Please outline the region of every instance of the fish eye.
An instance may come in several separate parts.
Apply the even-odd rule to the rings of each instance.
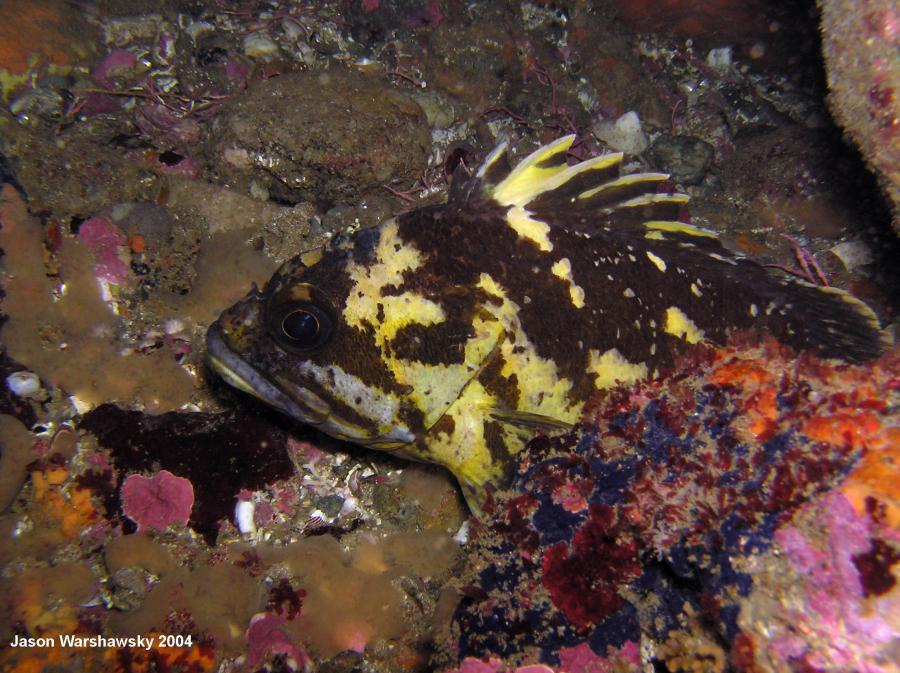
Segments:
[[[321,325],[317,317],[311,312],[305,309],[300,308],[292,311],[283,318],[281,326],[282,332],[287,338],[302,346],[314,344],[319,333]]]
[[[273,326],[273,331],[280,342],[289,348],[299,350],[312,350],[325,344],[330,338],[333,324],[326,312],[311,304],[306,304],[288,307],[280,312],[281,318]]]
[[[276,338],[287,348],[304,351],[311,350],[325,344],[331,336],[333,323],[327,313],[311,303],[288,307],[280,312],[281,318],[276,320],[272,326]]]
[[[325,345],[332,337],[335,326],[334,313],[324,295],[315,288],[306,284],[298,284],[284,289],[272,297],[266,310],[269,334],[284,348],[296,351],[309,351]]]

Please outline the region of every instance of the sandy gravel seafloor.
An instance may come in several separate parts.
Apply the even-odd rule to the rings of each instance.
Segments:
[[[817,671],[898,670],[898,370],[896,353],[857,368],[820,362],[744,337],[725,349],[692,353],[673,377],[599,398],[577,433],[531,442],[518,484],[481,523],[470,519],[452,481],[440,471],[342,444],[285,420],[219,382],[204,366],[203,335],[216,316],[292,255],[406,209],[444,199],[447,172],[461,160],[472,166],[502,138],[522,153],[566,133],[578,133],[578,157],[622,149],[630,170],[662,170],[692,196],[691,221],[722,233],[739,250],[799,272],[814,259],[830,282],[866,300],[890,326],[897,306],[897,242],[878,180],[890,191],[894,62],[876,60],[896,34],[889,11],[868,2],[869,70],[830,92],[839,118],[880,173],[874,178],[828,114],[815,6],[725,2],[470,3],[423,1],[66,3],[0,2],[0,138],[2,287],[0,430],[0,671],[31,671],[525,671]],[[831,78],[855,46],[846,31],[826,33]],[[843,119],[862,95],[875,131]],[[69,641],[60,638],[126,638],[139,635],[154,642]],[[882,72],[876,90],[855,85]]]

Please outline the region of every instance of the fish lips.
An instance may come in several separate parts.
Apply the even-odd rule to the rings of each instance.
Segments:
[[[327,416],[315,411],[301,406],[231,349],[220,323],[216,322],[208,329],[206,339],[207,361],[212,369],[230,385],[259,399],[293,418],[312,425],[321,425]]]
[[[210,367],[230,385],[251,395],[296,420],[313,426],[326,434],[381,450],[395,451],[415,441],[415,436],[405,427],[393,429],[384,435],[366,436],[352,431],[333,416],[326,400],[300,386],[289,385],[286,381],[280,386],[246,362],[230,345],[223,326],[218,321],[208,328],[206,340],[207,350],[206,356]],[[284,386],[288,386],[293,393],[285,392]]]

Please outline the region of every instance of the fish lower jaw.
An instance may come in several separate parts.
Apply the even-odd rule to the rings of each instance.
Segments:
[[[417,437],[407,428],[402,426],[380,427],[377,433],[343,418],[332,410],[328,402],[312,391],[298,384],[276,376],[276,382],[285,396],[293,400],[298,406],[308,408],[317,416],[317,421],[313,423],[320,431],[335,438],[375,449],[389,451],[396,450],[414,442]],[[296,419],[310,424],[306,414]]]
[[[326,405],[324,409],[309,407],[305,404],[299,403],[281,390],[253,367],[246,362],[230,348],[219,324],[215,322],[207,332],[207,361],[212,369],[230,385],[254,397],[294,419],[316,426],[322,423],[331,411]]]

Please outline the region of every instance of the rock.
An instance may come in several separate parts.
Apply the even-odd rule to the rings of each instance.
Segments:
[[[74,126],[55,138],[21,127],[7,129],[9,136],[4,142],[4,154],[13,160],[16,178],[28,195],[28,205],[31,212],[52,213],[61,220],[73,217],[87,217],[113,203],[128,201],[153,201],[159,189],[158,181],[142,162],[135,160],[116,147],[116,139],[128,133],[128,127],[119,121],[98,116]]]
[[[629,111],[615,120],[608,119],[598,122],[594,127],[593,131],[595,136],[612,147],[613,149],[633,155],[639,154],[647,148],[648,140],[641,127],[641,123],[637,113],[633,111]]]
[[[251,58],[261,60],[269,60],[275,57],[278,53],[278,46],[274,41],[262,32],[254,32],[244,37],[243,44],[244,53]]]
[[[853,240],[839,243],[831,248],[830,252],[836,256],[843,264],[848,271],[852,271],[862,266],[870,264],[875,260],[871,249],[865,241],[861,240]]]
[[[430,145],[430,134],[421,108],[416,102],[396,91],[379,78],[355,72],[336,69],[323,72],[292,73],[255,83],[245,94],[224,106],[209,136],[206,153],[217,179],[248,193],[252,182],[266,189],[273,200],[293,204],[306,200],[329,205],[340,199],[353,200],[363,193],[381,189],[383,183],[396,178],[412,181],[424,165]]]
[[[663,135],[656,139],[648,150],[648,156],[651,162],[670,174],[675,181],[682,184],[696,184],[700,183],[709,167],[714,151],[712,145],[698,138],[687,136],[675,136]]]
[[[831,110],[878,176],[893,205],[895,231],[900,232],[900,104],[896,91],[900,91],[900,59],[896,56],[900,41],[900,17],[895,0],[823,0],[819,3],[822,10],[823,49],[830,92],[829,99]]]

